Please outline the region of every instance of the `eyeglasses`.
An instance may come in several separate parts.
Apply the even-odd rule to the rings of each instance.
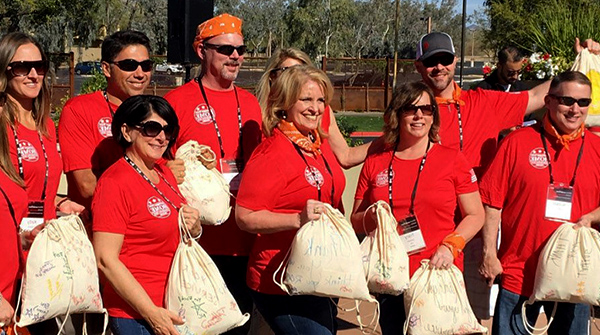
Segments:
[[[586,98],[576,99],[572,97],[566,96],[558,96],[550,94],[548,95],[558,100],[561,105],[570,106],[571,106],[576,103],[577,103],[579,107],[587,107],[591,104],[592,100],[591,98]]]
[[[231,45],[218,45],[207,43],[203,43],[206,48],[214,49],[219,53],[227,56],[231,56],[235,50],[238,54],[240,56],[244,55],[247,49],[246,45],[235,46]]]
[[[6,71],[11,73],[12,76],[26,76],[30,73],[32,68],[35,69],[37,74],[42,76],[46,74],[49,68],[49,62],[46,60],[42,60],[38,61],[18,61],[9,63]]]
[[[509,77],[513,77],[513,76],[521,74],[522,70],[522,69],[518,70],[511,70],[507,71],[507,76]]]
[[[275,68],[270,71],[270,77],[272,78],[276,78],[282,73],[290,67],[278,67],[280,68]]]
[[[111,63],[116,65],[122,70],[128,72],[133,72],[137,70],[138,66],[141,66],[142,71],[145,72],[150,72],[152,69],[154,63],[153,61],[149,59],[139,62],[133,59],[125,59],[120,61],[110,62]]]
[[[3,107],[5,104],[7,100],[7,94],[4,92],[0,92],[0,107]]]
[[[424,116],[431,116],[433,115],[435,110],[435,106],[430,104],[426,104],[428,105],[411,105],[406,107],[402,109],[402,113],[406,116],[415,115],[419,109],[420,110]]]
[[[159,135],[164,130],[166,140],[171,140],[175,131],[175,127],[168,125],[162,126],[159,122],[153,121],[146,121],[136,126],[144,136],[149,137],[155,137]]]
[[[439,64],[446,66],[450,65],[454,62],[455,56],[451,54],[445,53],[440,53],[423,60],[422,59],[422,64],[426,67],[428,68],[437,66]]]

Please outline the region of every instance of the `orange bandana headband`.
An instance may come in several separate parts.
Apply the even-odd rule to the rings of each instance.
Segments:
[[[200,24],[197,28],[196,36],[193,45],[194,50],[197,50],[198,45],[205,40],[219,35],[232,33],[242,36],[242,20],[239,18],[226,13],[224,13],[208,20]]]

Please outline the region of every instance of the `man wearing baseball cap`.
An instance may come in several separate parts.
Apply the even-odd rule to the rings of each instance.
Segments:
[[[242,32],[242,20],[229,14],[223,14],[205,21],[198,26],[193,48],[201,61],[201,74],[196,78],[164,96],[174,108],[180,121],[181,129],[174,149],[191,140],[210,146],[216,155],[216,167],[230,183],[230,190],[235,196],[244,165],[261,139],[261,111],[258,101],[251,93],[234,85],[244,59],[245,47]],[[235,221],[235,213],[232,212],[228,220],[219,226],[204,226],[203,237],[198,241],[212,257],[243,313],[252,312],[252,303],[245,280],[248,258],[253,242],[254,236],[239,229]],[[182,161],[177,160],[169,164],[179,182],[183,181],[185,173]],[[250,323],[227,332],[227,334],[247,334]],[[235,209],[235,198],[231,197],[231,206]]]

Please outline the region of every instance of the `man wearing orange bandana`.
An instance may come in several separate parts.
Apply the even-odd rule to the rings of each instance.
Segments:
[[[243,168],[254,149],[261,141],[261,111],[257,99],[250,93],[234,84],[244,59],[245,47],[242,32],[242,20],[229,14],[222,14],[206,21],[199,25],[193,47],[201,62],[202,71],[199,77],[168,93],[165,97],[177,112],[181,127],[175,149],[190,140],[210,146],[216,155],[216,166],[230,183],[230,191],[236,195]],[[203,237],[198,241],[212,257],[224,278],[227,285],[243,312],[252,312],[252,302],[245,281],[248,256],[255,236],[238,229],[233,210],[228,220],[219,226],[204,226]],[[177,160],[169,164],[179,182],[183,181],[185,173],[182,161]],[[234,329],[226,334],[247,334],[250,322],[244,326]],[[230,203],[235,207],[235,200],[233,196]]]
[[[484,264],[481,271],[490,282],[501,272],[502,278],[494,316],[492,335],[526,334],[522,320],[521,305],[532,294],[539,255],[549,237],[566,220],[581,226],[589,227],[600,222],[600,171],[600,138],[584,129],[584,125],[591,99],[591,83],[586,76],[578,72],[567,71],[555,77],[544,100],[547,112],[541,125],[516,130],[505,138],[480,185],[482,200],[485,205],[486,219],[483,230],[484,246]],[[587,334],[587,324],[589,317],[589,306],[578,304],[559,303],[555,318],[547,334]],[[526,313],[530,324],[535,324],[541,306],[543,305],[548,317],[554,303],[537,303],[527,307]],[[499,222],[501,222],[502,237],[499,251],[496,250]],[[555,206],[558,201],[562,206]]]

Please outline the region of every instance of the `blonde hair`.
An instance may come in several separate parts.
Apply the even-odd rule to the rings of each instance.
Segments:
[[[269,59],[266,66],[265,71],[261,77],[255,90],[259,103],[263,112],[266,111],[267,105],[267,101],[270,92],[273,79],[273,70],[280,68],[282,63],[288,59],[294,59],[305,65],[313,65],[309,56],[302,51],[296,48],[291,47],[276,50]]]
[[[290,68],[283,72],[279,78],[275,81],[270,89],[266,107],[263,113],[263,132],[267,138],[271,136],[273,130],[284,116],[286,112],[299,100],[303,85],[310,81],[317,83],[322,90],[325,98],[325,105],[329,104],[333,95],[333,87],[329,79],[325,73],[315,67],[306,65],[298,65]],[[323,133],[319,128],[319,132],[323,135]]]
[[[7,89],[9,78],[6,70],[19,47],[30,43],[36,46],[40,52],[43,60],[48,60],[39,43],[30,36],[21,32],[14,32],[6,35],[0,39],[0,91],[7,93],[7,100],[2,109],[2,113],[0,117],[0,157],[0,167],[7,175],[12,180],[20,186],[24,186],[24,182],[16,170],[10,158],[10,148],[7,131],[7,126],[15,126],[19,118],[18,107],[14,101],[8,97]],[[34,100],[32,114],[36,125],[36,129],[43,135],[48,137],[47,121],[50,114],[50,90],[44,75],[40,92]]]
[[[429,96],[433,110],[433,122],[428,135],[430,141],[435,142],[439,142],[439,136],[440,122],[439,109],[432,90],[424,83],[419,81],[417,82],[410,82],[399,85],[394,92],[392,99],[384,114],[384,118],[383,137],[386,144],[393,145],[399,142],[400,121],[403,117],[402,114],[404,109],[411,105],[425,93]]]

